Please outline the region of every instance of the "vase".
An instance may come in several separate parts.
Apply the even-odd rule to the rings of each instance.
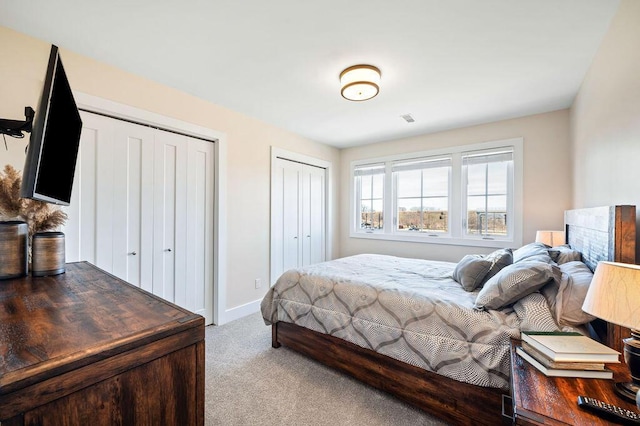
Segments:
[[[0,263],[0,279],[8,279],[22,277],[28,275],[28,226],[26,222],[20,221],[2,221],[0,224],[0,259],[3,259]]]
[[[61,232],[40,232],[34,234],[32,238],[32,259],[31,274],[36,277],[41,276],[46,276],[57,275],[65,272],[65,235]]]

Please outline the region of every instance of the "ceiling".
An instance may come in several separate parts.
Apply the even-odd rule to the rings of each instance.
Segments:
[[[29,0],[1,0],[0,24],[283,128],[316,141],[342,148],[561,109],[570,106],[618,6],[619,0],[327,0],[312,2],[297,0],[143,0],[131,1]],[[374,65],[382,71],[380,95],[367,102],[349,102],[339,95],[339,74],[344,68],[361,63]],[[416,122],[408,124],[400,115],[411,114]]]

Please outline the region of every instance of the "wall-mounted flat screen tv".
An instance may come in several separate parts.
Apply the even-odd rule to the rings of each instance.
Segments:
[[[57,47],[52,45],[42,93],[35,117],[28,147],[22,179],[21,196],[56,204],[69,205],[72,191],[76,162],[79,146],[82,123]]]

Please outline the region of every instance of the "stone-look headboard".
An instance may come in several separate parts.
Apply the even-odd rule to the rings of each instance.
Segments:
[[[594,271],[599,261],[611,261],[634,264],[636,260],[636,206],[622,205],[571,210],[565,211],[565,228],[567,241],[570,246],[582,253],[583,261]],[[601,337],[605,344],[621,352],[623,347],[622,339],[630,335],[630,330],[613,324],[606,323],[606,335]]]

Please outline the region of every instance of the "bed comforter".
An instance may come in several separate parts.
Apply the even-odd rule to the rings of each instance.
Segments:
[[[544,298],[539,292],[524,297],[510,307],[499,310],[480,311],[472,308],[478,292],[467,292],[451,277],[456,263],[411,259],[380,255],[363,254],[339,259],[285,272],[267,294],[260,305],[266,325],[282,321],[296,324],[315,331],[331,335],[413,365],[470,384],[507,390],[509,386],[509,338],[519,338],[521,330],[556,331],[557,327]]]

